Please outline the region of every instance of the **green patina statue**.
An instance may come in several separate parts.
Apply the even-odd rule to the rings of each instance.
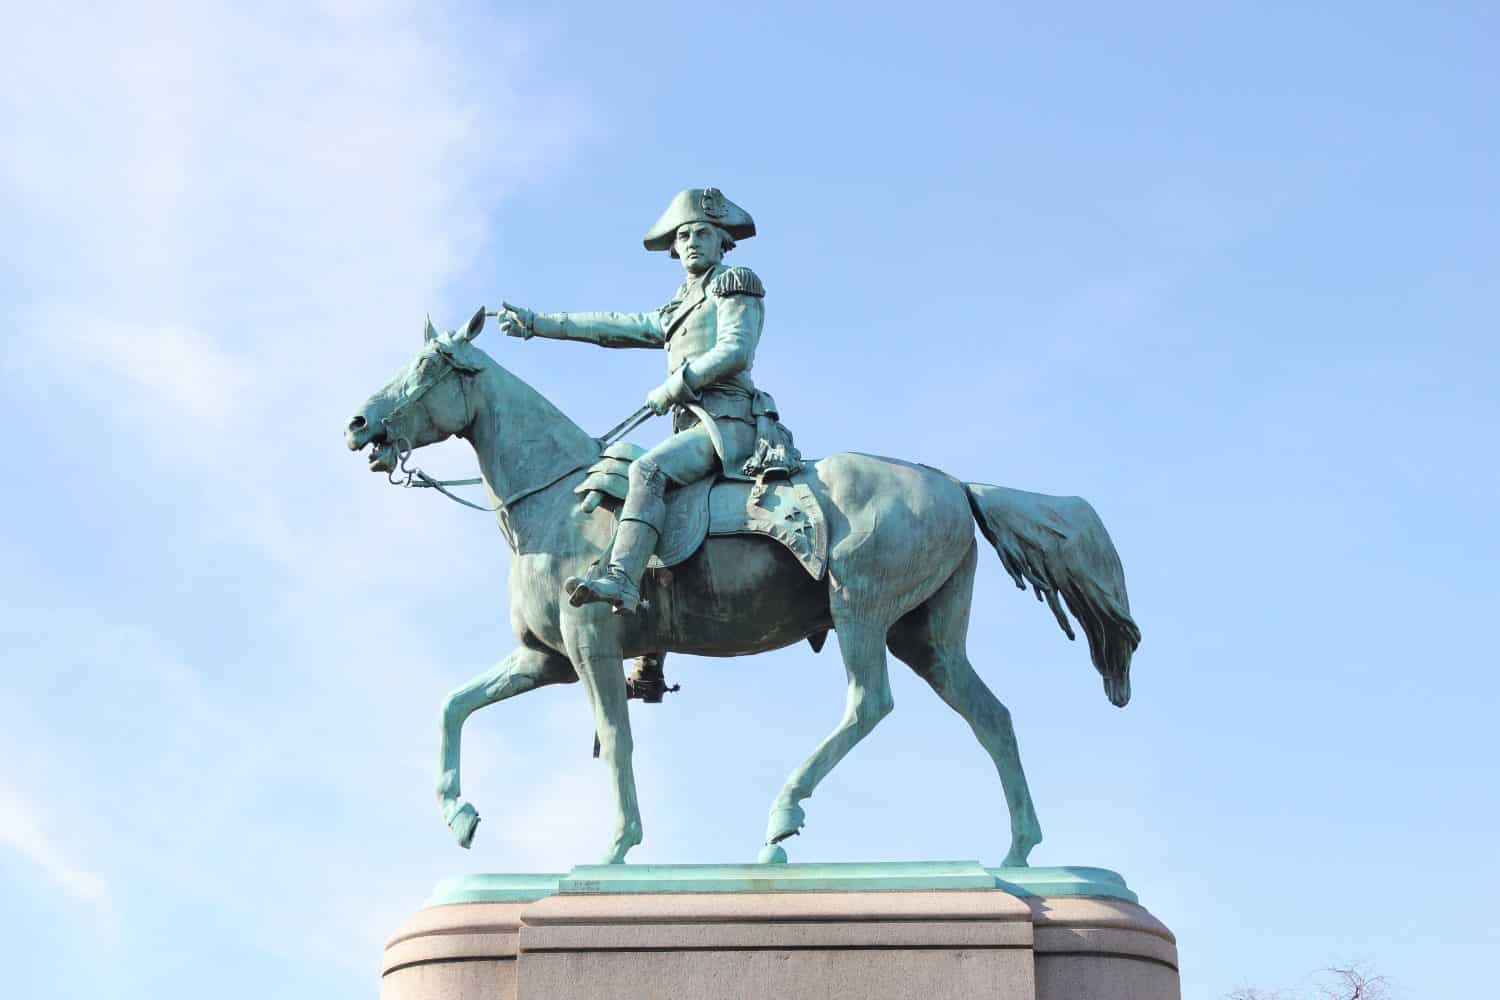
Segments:
[[[477,709],[544,685],[582,681],[613,787],[617,822],[603,860],[618,863],[643,838],[632,764],[626,657],[655,661],[672,650],[710,656],[741,656],[808,640],[816,651],[834,629],[849,684],[844,714],[832,733],[793,771],[772,804],[760,861],[785,862],[784,841],[804,826],[803,799],[892,708],[886,651],[906,663],[969,724],[998,771],[1011,817],[1006,866],[1023,865],[1041,837],[1010,717],[966,657],[966,636],[977,560],[976,525],[1019,587],[1032,586],[1071,639],[1069,612],[1081,625],[1110,702],[1122,707],[1130,698],[1129,668],[1141,635],[1130,615],[1122,568],[1105,528],[1086,501],[965,482],[926,465],[859,454],[835,454],[803,465],[770,400],[749,378],[763,320],[763,285],[748,269],[722,266],[723,252],[755,232],[750,216],[711,188],[682,191],[645,238],[649,249],[670,249],[689,274],[673,301],[652,313],[542,314],[504,304],[495,314],[506,334],[667,349],[669,377],[648,395],[642,414],[674,412],[674,435],[650,450],[593,437],[473,344],[488,315],[481,308],[462,330],[441,333],[426,323],[422,347],[396,377],[362,404],[344,430],[350,450],[370,449],[369,468],[414,485],[447,486],[406,465],[412,451],[456,435],[472,444],[500,527],[512,551],[509,609],[519,646],[509,657],[450,694],[443,704],[438,797],[444,818],[461,846],[470,846],[479,817],[459,788],[462,723]]]

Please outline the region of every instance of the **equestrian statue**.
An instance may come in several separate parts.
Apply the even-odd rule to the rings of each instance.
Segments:
[[[1071,640],[1078,621],[1110,702],[1123,707],[1130,698],[1129,668],[1141,634],[1131,617],[1120,560],[1101,521],[1086,501],[967,482],[926,465],[852,452],[804,462],[772,399],[750,377],[764,322],[764,285],[752,270],[723,264],[724,254],[756,232],[751,216],[713,187],[680,191],[643,241],[681,261],[687,277],[670,301],[651,313],[541,313],[505,303],[491,313],[481,307],[461,330],[440,333],[427,321],[422,346],[397,376],[363,403],[344,429],[350,450],[370,449],[368,467],[406,485],[448,487],[407,464],[413,451],[456,435],[474,447],[490,506],[512,551],[509,610],[519,647],[497,665],[448,695],[442,707],[438,800],[458,844],[470,847],[480,816],[460,790],[460,742],[462,723],[477,709],[545,685],[580,681],[592,705],[597,743],[612,776],[616,821],[603,861],[618,864],[643,837],[633,773],[628,699],[661,700],[661,659],[670,651],[720,657],[748,655],[807,640],[816,652],[834,630],[849,685],[842,719],[790,776],[771,806],[760,862],[785,863],[785,841],[804,826],[803,800],[892,708],[886,650],[911,667],[969,725],[998,770],[1012,826],[1005,866],[1024,865],[1041,836],[1009,714],[967,659],[966,639],[978,553],[976,525],[1019,588],[1032,587]],[[667,350],[668,376],[638,411],[600,439],[592,436],[474,344],[489,315],[506,335]],[[672,436],[647,450],[618,440],[648,417],[672,412]],[[626,658],[636,658],[636,675],[625,677]]]

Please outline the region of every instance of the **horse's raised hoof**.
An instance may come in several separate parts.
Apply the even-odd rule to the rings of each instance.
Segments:
[[[759,864],[788,864],[788,854],[780,844],[766,844],[761,848],[758,859]]]
[[[788,805],[773,807],[768,822],[766,841],[767,845],[773,845],[798,833],[805,823],[805,812],[796,802]]]
[[[459,800],[458,808],[453,811],[448,819],[448,825],[459,845],[466,849],[470,848],[480,819],[474,807],[465,800]]]

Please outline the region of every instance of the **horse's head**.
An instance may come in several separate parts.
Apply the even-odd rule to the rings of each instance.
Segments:
[[[384,387],[365,400],[348,422],[345,429],[346,444],[354,452],[371,445],[369,467],[373,471],[390,473],[405,453],[461,433],[473,419],[468,381],[484,367],[485,356],[470,344],[484,327],[485,313],[481,307],[462,330],[439,334],[428,319],[424,326],[423,345],[410,360]]]

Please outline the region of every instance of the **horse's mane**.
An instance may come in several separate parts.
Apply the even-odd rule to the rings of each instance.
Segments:
[[[488,382],[486,393],[500,437],[493,447],[505,449],[505,476],[511,482],[491,485],[511,490],[562,475],[571,470],[591,463],[599,454],[599,442],[537,390],[482,351],[470,345],[476,360],[483,359],[478,377]]]

